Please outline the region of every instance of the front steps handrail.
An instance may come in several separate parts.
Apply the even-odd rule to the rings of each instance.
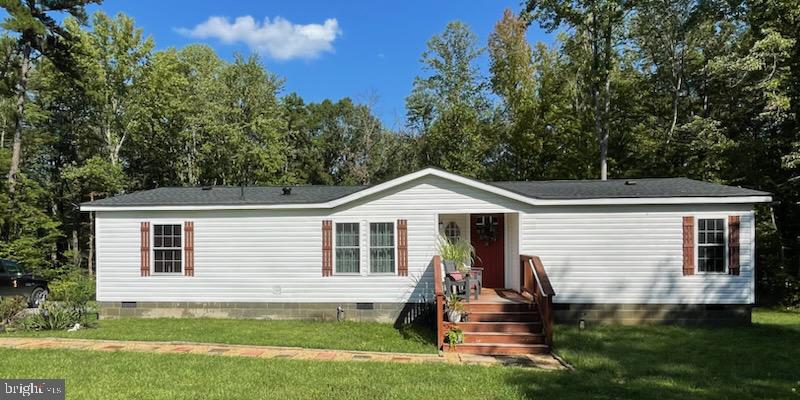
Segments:
[[[553,342],[553,319],[552,312],[555,293],[548,276],[542,263],[538,256],[520,255],[521,275],[521,292],[530,294],[537,307],[542,320],[545,342],[548,346],[552,346]]]

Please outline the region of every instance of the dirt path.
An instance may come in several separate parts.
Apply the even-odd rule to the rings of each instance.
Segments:
[[[563,370],[566,368],[551,355],[485,356],[446,352],[441,356],[434,354],[393,353],[338,350],[309,349],[293,347],[256,346],[183,342],[167,342],[100,340],[55,338],[8,338],[0,338],[0,347],[18,349],[70,349],[100,351],[122,351],[173,354],[195,354],[204,355],[305,360],[394,362],[403,363],[444,363],[462,365],[501,365],[527,367],[548,370]]]

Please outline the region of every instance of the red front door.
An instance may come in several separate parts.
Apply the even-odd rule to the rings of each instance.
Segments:
[[[483,267],[483,287],[490,288],[504,288],[504,223],[503,214],[471,214],[470,219],[470,239],[471,243],[475,249],[476,259],[472,266]]]

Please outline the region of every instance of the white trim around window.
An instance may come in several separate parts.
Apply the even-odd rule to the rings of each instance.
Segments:
[[[729,249],[728,240],[729,231],[727,215],[703,215],[702,214],[694,216],[694,252],[695,274],[702,275],[726,275],[730,272],[728,270],[729,264],[728,256]],[[723,271],[700,271],[700,247],[702,246],[699,242],[700,224],[700,220],[722,220],[723,228],[723,241],[722,245],[723,249]]]
[[[352,276],[361,276],[364,270],[363,266],[364,264],[364,223],[360,220],[348,219],[332,220],[332,244],[333,246],[332,251],[333,275]],[[338,245],[337,234],[337,227],[341,224],[355,224],[358,228],[358,271],[348,272],[341,272],[337,271],[337,249]]]
[[[151,276],[183,276],[185,269],[185,238],[184,221],[166,220],[154,221],[150,220],[150,253],[151,257],[150,268]],[[172,272],[156,272],[156,254],[155,229],[157,225],[162,226],[167,225],[171,226],[176,225],[180,226],[180,251],[181,257],[180,264],[181,268],[180,271]],[[160,247],[157,249],[166,250],[178,250],[178,247],[173,246],[168,248]]]
[[[397,224],[397,220],[376,220],[367,222],[367,240],[366,263],[367,267],[366,269],[369,275],[378,276],[396,276],[398,273],[398,267]],[[372,248],[371,243],[371,234],[372,224],[392,224],[392,232],[393,238],[392,242],[393,252],[393,263],[391,272],[372,272],[371,257],[371,252]]]
[[[398,272],[397,220],[368,220],[348,218],[332,219],[332,250],[333,276],[397,276]],[[338,272],[336,267],[337,251],[336,251],[338,242],[336,233],[338,224],[357,224],[359,228],[359,272]],[[392,228],[393,240],[392,244],[393,250],[393,261],[392,272],[372,272],[371,263],[371,224],[376,224],[379,223],[388,223],[392,224]]]

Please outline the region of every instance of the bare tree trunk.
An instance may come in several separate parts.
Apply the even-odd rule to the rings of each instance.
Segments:
[[[6,146],[5,145],[6,126],[7,122],[4,116],[2,122],[0,126],[0,149],[4,148]],[[4,113],[2,112],[4,111],[0,110],[0,114]]]
[[[93,276],[94,260],[94,251],[95,229],[95,214],[92,210],[90,213],[90,230],[88,247],[88,256],[87,265],[89,276]],[[90,201],[94,201],[95,192],[90,192]]]
[[[603,124],[602,135],[600,138],[600,148],[601,176],[601,180],[608,180],[607,161],[608,146],[610,127],[610,101],[611,103],[610,94],[610,77],[608,73],[605,75],[604,94],[603,117]]]
[[[678,111],[680,91],[682,87],[682,74],[677,75],[677,82],[674,88],[672,103],[672,120],[670,128],[668,132],[667,143],[668,144],[670,143],[672,136],[677,124],[678,116]]]
[[[50,255],[52,266],[55,267],[58,262],[58,241],[55,241],[52,246]],[[53,220],[59,220],[58,215],[58,207],[54,199],[51,199],[51,213]]]
[[[31,46],[26,44],[23,50],[23,54],[20,72],[15,121],[15,128],[13,142],[12,158],[10,168],[8,175],[9,193],[14,194],[19,170],[21,155],[22,125],[27,88],[28,73],[30,66]]]
[[[603,122],[602,136],[600,138],[601,180],[608,180],[607,160],[608,144],[610,132],[610,112],[611,96],[610,92],[611,74],[613,58],[612,56],[613,50],[613,27],[609,16],[603,31],[604,46],[603,63],[603,71],[602,75],[603,81],[603,110],[602,114]],[[617,10],[607,10],[608,14]]]
[[[603,131],[601,102],[600,98],[599,87],[595,84],[593,91],[594,113],[595,111],[594,128],[597,139],[598,138],[600,150],[600,176],[601,180],[607,180],[607,143],[608,137]]]
[[[81,259],[80,249],[79,242],[79,232],[77,226],[73,226],[72,233],[72,237],[71,244],[73,255],[73,259],[72,261],[75,266],[79,268],[80,267]],[[80,223],[80,219],[76,219],[75,223],[78,224]]]

